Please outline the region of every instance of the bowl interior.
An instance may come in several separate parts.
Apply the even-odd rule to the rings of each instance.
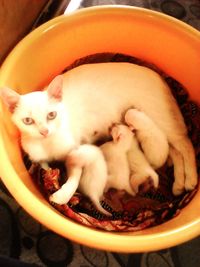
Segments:
[[[1,85],[9,86],[21,93],[25,93],[41,88],[45,85],[56,75],[60,73],[75,60],[92,54],[108,52],[128,54],[152,63],[165,72],[183,84],[187,89],[192,99],[200,103],[200,95],[199,91],[200,77],[199,73],[200,65],[200,33],[189,26],[172,18],[158,13],[143,9],[127,7],[110,7],[98,7],[85,9],[68,16],[62,16],[48,22],[37,29],[20,42],[8,57],[1,69],[0,80]],[[49,205],[35,186],[27,172],[22,161],[21,153],[19,147],[19,133],[10,121],[9,114],[1,104],[0,123],[0,152],[1,160],[5,163],[0,168],[0,174],[4,182],[11,193],[22,206],[35,218],[52,230],[66,237],[83,244],[101,249],[125,252],[140,252],[160,249],[175,245],[194,237],[200,233],[200,192],[198,192],[190,204],[183,210],[179,216],[161,225],[136,233],[111,233],[90,229],[65,218]]]

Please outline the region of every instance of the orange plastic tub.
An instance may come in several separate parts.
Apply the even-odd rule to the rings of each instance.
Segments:
[[[22,94],[39,88],[51,80],[54,76],[62,71],[75,60],[84,56],[104,52],[117,52],[131,55],[153,63],[183,84],[188,90],[190,96],[200,103],[200,33],[191,27],[175,19],[160,13],[138,8],[119,6],[105,6],[84,9],[67,16],[62,16],[52,20],[35,30],[19,43],[7,58],[0,71],[0,84],[10,86]],[[112,233],[88,228],[66,218],[55,210],[43,197],[32,181],[26,170],[22,160],[18,140],[18,132],[10,121],[8,112],[0,105],[0,156],[1,162],[0,175],[7,188],[24,209],[28,212],[37,220],[52,230],[65,237],[88,246],[111,251],[126,252],[140,252],[158,250],[179,244],[195,237],[200,234],[200,189],[188,206],[184,208],[179,216],[161,225],[134,233]]]

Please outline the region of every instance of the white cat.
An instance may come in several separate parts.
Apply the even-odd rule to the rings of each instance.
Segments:
[[[197,175],[196,164],[193,146],[187,135],[187,131],[183,119],[176,102],[171,93],[167,85],[158,74],[148,68],[129,63],[99,63],[97,64],[86,64],[73,69],[61,76],[57,76],[50,84],[45,91],[38,92],[34,92],[21,96],[10,89],[5,88],[1,90],[1,97],[7,105],[12,114],[12,119],[19,129],[21,133],[21,141],[23,149],[27,152],[32,160],[38,162],[64,159],[70,150],[82,143],[93,143],[101,138],[109,135],[109,127],[115,122],[120,122],[122,115],[128,108],[133,107],[143,111],[151,118],[167,137],[168,143],[182,160],[182,166],[175,166],[175,182],[173,188],[175,194],[181,193],[184,189],[193,190],[197,183]],[[180,168],[184,169],[184,174],[177,176],[183,172],[176,171]]]

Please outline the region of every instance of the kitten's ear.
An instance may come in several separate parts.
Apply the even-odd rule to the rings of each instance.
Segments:
[[[20,99],[20,95],[18,93],[11,89],[6,87],[4,87],[0,89],[0,96],[5,104],[8,108],[11,113],[13,113]]]
[[[121,132],[117,126],[113,126],[111,130],[111,135],[113,139],[114,144],[115,143],[118,143],[121,139],[123,136],[122,132]]]
[[[62,99],[62,91],[63,83],[63,79],[62,75],[59,75],[57,76],[52,80],[47,89],[48,95],[51,98],[53,98],[59,101],[63,100]]]

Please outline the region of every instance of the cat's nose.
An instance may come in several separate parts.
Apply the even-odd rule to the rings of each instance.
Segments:
[[[39,130],[41,131],[39,131],[42,136],[47,137],[48,133],[49,135],[49,130],[46,128],[42,129]]]

